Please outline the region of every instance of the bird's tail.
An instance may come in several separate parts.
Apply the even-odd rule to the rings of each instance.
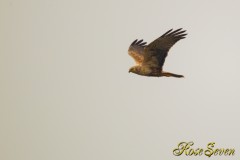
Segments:
[[[170,77],[183,78],[185,76],[181,75],[180,75],[168,72],[162,72],[162,76]]]

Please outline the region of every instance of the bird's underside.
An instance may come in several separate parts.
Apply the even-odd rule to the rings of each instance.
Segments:
[[[181,78],[185,76],[181,75],[180,75],[168,72],[164,72],[162,69],[166,58],[170,49],[175,43],[181,39],[184,39],[186,35],[185,30],[179,29],[178,29],[174,31],[172,29],[163,34],[163,35],[152,42],[146,46],[146,42],[143,42],[143,40],[135,40],[130,46],[128,52],[130,56],[134,59],[137,65],[130,68],[129,71],[130,72],[140,75],[144,76],[161,77],[163,76],[168,77],[172,77]]]
[[[149,68],[138,66],[134,66],[134,69],[135,67],[137,71],[136,72],[132,72],[134,73],[142,76],[157,77],[171,77],[182,78],[185,76],[181,75],[168,72],[162,71],[162,69],[158,68]]]

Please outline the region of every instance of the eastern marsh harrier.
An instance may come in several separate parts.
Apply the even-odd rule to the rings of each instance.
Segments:
[[[168,72],[164,72],[162,69],[166,58],[171,47],[178,41],[182,39],[184,39],[187,34],[185,33],[186,31],[181,28],[180,29],[174,30],[172,29],[163,34],[163,35],[152,42],[146,46],[146,42],[143,42],[143,40],[136,40],[131,44],[129,48],[128,53],[135,61],[137,65],[130,68],[129,71],[130,72],[140,75],[145,76],[149,76],[160,77],[164,76],[168,77],[172,77],[181,78],[185,76],[181,75],[180,75]]]

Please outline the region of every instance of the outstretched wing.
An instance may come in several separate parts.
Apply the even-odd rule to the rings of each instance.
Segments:
[[[162,67],[164,63],[169,50],[175,43],[181,39],[184,39],[187,34],[186,35],[185,30],[181,30],[183,29],[181,28],[174,31],[172,29],[163,34],[163,35],[155,40],[145,47],[144,54],[144,60],[142,65],[146,65],[154,67]]]
[[[138,65],[141,65],[143,61],[144,57],[143,59],[144,47],[146,46],[146,42],[143,42],[143,40],[139,40],[138,42],[137,38],[135,41],[133,41],[128,50],[128,54],[133,58]]]

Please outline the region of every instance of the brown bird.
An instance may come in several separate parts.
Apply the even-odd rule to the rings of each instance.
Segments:
[[[163,35],[152,42],[150,44],[146,45],[147,43],[142,40],[136,40],[131,44],[129,48],[128,53],[135,61],[137,65],[130,68],[129,71],[130,72],[140,75],[145,76],[149,76],[160,77],[164,76],[168,77],[172,77],[181,78],[185,76],[181,75],[180,75],[168,72],[164,72],[162,69],[166,58],[170,49],[175,43],[181,39],[184,39],[187,34],[185,33],[186,31],[181,28],[180,29],[174,30],[172,29],[163,34]]]

